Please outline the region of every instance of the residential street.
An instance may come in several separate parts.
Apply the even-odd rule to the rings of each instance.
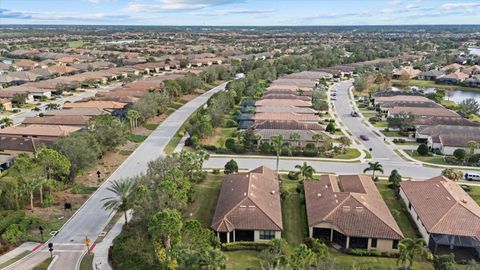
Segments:
[[[372,129],[364,125],[359,117],[352,117],[350,114],[353,109],[349,101],[349,96],[348,89],[352,86],[353,80],[336,83],[333,87],[337,94],[337,99],[334,103],[334,109],[341,121],[345,124],[346,128],[352,132],[354,138],[361,142],[367,149],[372,148],[372,152],[373,160],[380,162],[383,166],[384,170],[384,175],[389,175],[393,169],[397,169],[402,176],[407,177],[412,177],[418,179],[426,179],[440,174],[442,169],[438,168],[424,167],[409,161],[405,161],[401,157],[397,156],[393,150],[372,132]],[[363,170],[368,167],[367,162],[357,163],[329,162],[321,161],[308,161],[309,165],[313,166],[316,171],[321,172],[329,172],[341,174],[354,174],[363,173]],[[235,158],[240,168],[250,170],[262,165],[274,168],[276,162],[274,157],[267,157],[260,159],[240,158]],[[205,164],[205,169],[222,168],[229,159],[227,158],[210,158]],[[280,160],[279,170],[285,171],[294,170],[295,165],[301,164],[301,161],[287,160]],[[360,134],[369,136],[369,141],[363,141],[359,139]]]
[[[82,206],[63,227],[51,241],[54,245],[55,250],[62,249],[53,253],[60,256],[51,269],[54,270],[66,270],[75,269],[80,260],[82,253],[78,250],[85,250],[83,242],[87,235],[93,244],[98,235],[102,232],[112,216],[109,211],[104,211],[102,199],[113,195],[108,189],[110,182],[127,177],[133,177],[146,171],[149,162],[162,156],[164,148],[181,127],[191,114],[204,104],[210,96],[217,92],[225,89],[226,83],[218,86],[189,102],[170,115],[129,157],[105,182]],[[44,257],[48,248],[44,246],[40,251],[28,256],[6,269],[32,269],[38,262],[38,256]]]

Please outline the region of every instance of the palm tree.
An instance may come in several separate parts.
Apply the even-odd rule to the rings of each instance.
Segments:
[[[319,143],[320,139],[321,141],[323,137],[321,134],[317,133],[313,135],[312,138],[315,142],[316,147],[318,148]]]
[[[279,157],[283,147],[285,143],[284,144],[283,136],[279,135],[277,135],[271,137],[271,144],[275,152],[277,157],[276,162],[276,171],[278,175],[279,160]]]
[[[469,156],[472,156],[474,153],[476,149],[480,148],[480,143],[475,141],[469,141],[467,142],[467,146],[469,149]]]
[[[297,146],[299,146],[300,140],[300,134],[296,132],[295,132],[291,134],[289,138],[289,139],[295,143],[296,143]]]
[[[138,126],[138,124],[137,122],[140,117],[140,113],[138,111],[131,109],[132,110],[128,110],[127,115],[126,115],[130,122],[131,129],[132,129]]]
[[[368,163],[369,167],[364,170],[364,174],[365,173],[369,171],[372,171],[372,177],[375,181],[375,172],[378,171],[382,173],[384,173],[383,166],[378,162],[370,162]]]
[[[30,203],[30,208],[33,213],[34,210],[33,201],[34,197],[34,193],[37,188],[39,185],[37,179],[33,178],[26,178],[23,184],[24,191],[29,195]]]
[[[315,174],[315,169],[311,166],[304,162],[303,165],[296,165],[295,168],[299,170],[299,173],[303,176],[303,180],[310,179],[314,178],[313,177],[314,172]]]
[[[413,265],[413,263],[416,252],[422,252],[422,251],[426,244],[425,240],[421,238],[412,239],[410,238],[406,238],[401,241],[400,240],[399,247],[400,255],[404,270],[405,269],[410,269]],[[408,262],[408,267],[407,265]]]
[[[133,197],[137,189],[136,183],[131,179],[125,179],[123,180],[117,180],[112,182],[112,185],[106,189],[117,195],[113,197],[108,197],[101,200],[106,202],[104,202],[104,209],[108,210],[112,210],[112,212],[117,211],[123,211],[125,219],[125,224],[128,224],[127,217],[127,210],[130,209],[133,202]]]
[[[2,124],[6,127],[12,126],[14,124],[12,120],[13,119],[11,119],[7,117],[6,117],[2,119],[1,118],[0,123],[4,123]]]

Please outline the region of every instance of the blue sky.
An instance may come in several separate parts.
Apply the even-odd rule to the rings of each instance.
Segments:
[[[102,24],[125,25],[358,25],[433,24],[480,24],[480,2],[467,0],[434,1],[429,0],[281,0],[124,0],[0,0],[0,24]]]

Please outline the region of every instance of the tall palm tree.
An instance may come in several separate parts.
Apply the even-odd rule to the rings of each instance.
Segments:
[[[297,146],[299,146],[300,140],[300,134],[296,132],[295,132],[291,134],[289,139],[295,143],[296,143]]]
[[[0,123],[4,123],[2,124],[6,127],[12,126],[14,124],[12,119],[11,119],[7,117],[6,117],[2,119],[1,118]]]
[[[279,157],[283,147],[285,143],[283,137],[284,136],[278,135],[271,137],[271,144],[275,152],[277,157],[276,162],[276,171],[278,175],[279,163]]]
[[[125,219],[125,224],[128,224],[127,217],[127,212],[131,207],[133,202],[133,198],[138,186],[136,184],[132,179],[125,179],[123,180],[117,180],[112,182],[111,186],[106,189],[110,191],[116,195],[113,197],[108,197],[101,200],[104,201],[104,209],[108,210],[112,210],[112,212],[117,211],[123,211]]]
[[[138,111],[131,109],[127,111],[127,119],[129,119],[131,128],[132,129],[138,126],[138,120],[140,117],[140,113]]]
[[[365,169],[364,168],[364,173],[369,172],[367,171],[372,171],[372,178],[375,179],[375,172],[378,171],[382,173],[384,173],[383,166],[378,162],[370,162],[368,163],[369,167]]]
[[[474,153],[476,149],[480,148],[480,143],[476,141],[469,141],[467,142],[467,146],[469,149],[469,156],[472,156]]]
[[[317,133],[313,135],[312,138],[315,142],[316,147],[318,148],[319,144],[319,141],[322,140],[323,136],[321,134]]]
[[[28,178],[24,180],[23,185],[24,190],[27,194],[29,196],[30,202],[30,208],[32,212],[34,211],[34,207],[33,203],[34,195],[35,190],[38,188],[39,184],[36,178]]]
[[[299,173],[303,176],[303,180],[310,179],[314,178],[313,177],[314,172],[315,174],[315,169],[311,166],[304,162],[303,165],[296,165],[295,168],[299,170]]]
[[[403,268],[409,269],[413,266],[413,262],[416,254],[418,252],[422,252],[422,251],[426,244],[425,240],[421,238],[412,239],[410,238],[406,238],[399,242],[399,247],[401,255],[400,255],[402,258]],[[404,253],[402,256],[402,252]]]

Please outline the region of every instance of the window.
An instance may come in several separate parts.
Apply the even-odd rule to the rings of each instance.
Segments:
[[[398,249],[398,245],[399,241],[397,240],[393,240],[392,247],[392,249]]]
[[[260,231],[259,239],[260,238],[262,240],[267,240],[274,239],[275,237],[275,231]]]
[[[412,208],[412,205],[409,201],[408,207],[411,211]]]
[[[376,238],[372,238],[371,241],[371,248],[376,248],[377,246],[377,239]]]

